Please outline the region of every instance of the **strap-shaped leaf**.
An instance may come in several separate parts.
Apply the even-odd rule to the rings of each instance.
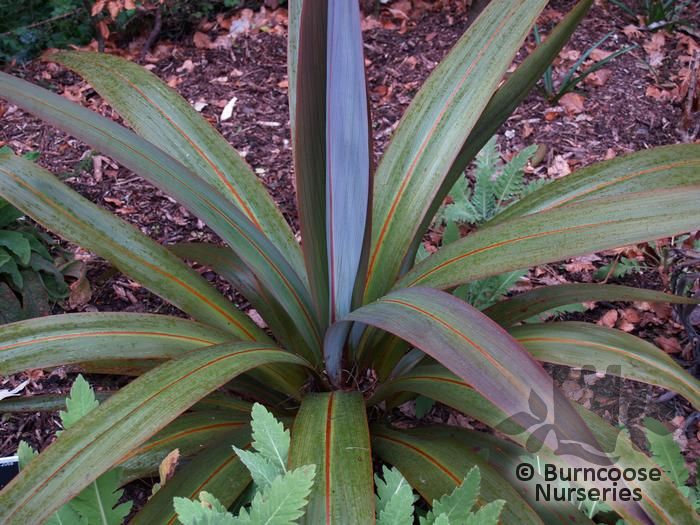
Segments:
[[[299,523],[311,525],[322,523],[374,523],[375,502],[372,465],[367,419],[363,400],[360,393],[336,392],[308,395],[303,399],[301,407],[292,427],[292,440],[289,456],[290,469],[311,464],[316,465],[316,478],[305,516]]]
[[[536,360],[576,367],[590,366],[599,371],[604,371],[630,379],[657,385],[680,394],[691,402],[696,409],[700,409],[700,383],[677,364],[670,356],[647,341],[621,331],[581,322],[558,322],[520,326],[509,329],[509,333],[523,345]]]
[[[47,368],[99,359],[128,359],[141,358],[164,359],[174,357],[193,349],[221,343],[231,340],[231,336],[222,330],[184,319],[161,315],[126,313],[82,313],[51,316],[22,321],[4,326],[0,333],[0,374],[6,375],[33,368]]]
[[[696,185],[700,183],[700,144],[686,144],[654,148],[649,150],[634,153],[592,165],[544,186],[507,209],[492,220],[493,225],[513,218],[561,206],[573,202],[608,196],[619,196],[637,192],[650,192],[656,190]]]
[[[225,506],[231,506],[250,483],[250,474],[233,450],[230,442],[224,438],[221,442],[204,450],[193,458],[191,462],[178,469],[175,474],[144,506],[130,521],[128,525],[175,525],[179,524],[173,505],[173,497],[185,497],[189,499],[196,499],[201,491],[205,491],[213,495]],[[251,443],[248,439],[248,443],[239,445],[247,449]]]
[[[416,232],[413,244],[404,261],[404,266],[411,267],[415,258],[415,253],[424,234],[428,229],[445,197],[468,165],[525,98],[557,56],[592,5],[593,0],[581,0],[554,28],[547,37],[515,70],[498,89],[481,115],[435,195],[428,211],[423,218],[421,226]]]
[[[243,339],[267,339],[266,335],[200,276],[167,250],[150,239],[135,228],[88,201],[62,183],[49,172],[30,161],[7,152],[0,152],[0,194],[45,227],[103,257],[152,291],[199,320],[226,330]]]
[[[700,185],[667,190],[627,194],[623,200],[616,196],[584,201],[510,220],[491,227],[486,227],[441,249],[418,264],[397,283],[396,288],[419,285],[447,289],[476,279],[615,247],[677,234],[696,229],[700,219],[700,209],[697,205],[700,195]]]
[[[193,352],[160,365],[132,382],[66,431],[0,493],[0,523],[7,525],[39,523],[104,472],[116,464],[128,453],[166,425],[198,400],[238,375],[258,366],[274,363],[286,363],[290,365],[305,365],[304,360],[272,346],[263,346],[257,343],[227,343]]]
[[[347,319],[366,323],[397,335],[434,358],[474,388],[525,428],[530,428],[525,415],[530,413],[528,399],[535,394],[551,408],[557,406],[558,413],[557,432],[561,437],[594,444],[591,434],[561,392],[553,386],[551,378],[529,354],[498,325],[464,302],[447,293],[427,288],[411,288],[392,293],[353,312]]]
[[[700,300],[657,291],[618,285],[577,283],[551,286],[543,286],[517,295],[499,302],[484,310],[484,314],[505,327],[511,326],[554,308],[579,303],[591,301],[634,301],[663,302],[681,304],[697,304]]]
[[[474,465],[478,466],[481,476],[481,485],[480,496],[477,502],[479,506],[497,499],[505,499],[507,503],[501,517],[503,523],[534,524],[544,524],[529,503],[523,499],[504,476],[508,471],[500,473],[489,464],[484,457],[461,445],[451,434],[456,431],[446,427],[432,426],[423,433],[421,429],[401,430],[382,425],[374,425],[371,430],[373,449],[378,456],[398,469],[412,486],[430,503],[451,492],[460,485],[469,471]]]
[[[371,175],[371,142],[362,35],[360,24],[359,2],[329,2],[328,19],[326,147],[327,151],[326,178],[326,226],[328,249],[330,304],[330,321],[334,322],[346,316],[350,311],[356,281],[360,268],[365,236],[370,231]]]
[[[189,462],[190,458],[207,447],[224,442],[241,446],[249,442],[250,436],[250,414],[230,413],[219,411],[196,411],[180,416],[151,438],[124,457],[119,467],[122,483],[152,475],[158,472],[158,468],[162,461],[171,451],[178,449],[181,463]]]
[[[170,251],[182,258],[200,263],[211,268],[221,276],[232,284],[234,288],[244,296],[260,314],[275,335],[286,347],[312,361],[315,352],[320,352],[319,347],[312,351],[309,345],[318,345],[315,339],[307,342],[290,317],[275,298],[266,289],[231,249],[207,243],[182,243],[169,246]]]
[[[139,65],[115,55],[101,53],[60,51],[46,55],[47,59],[66,66],[81,75],[125,120],[138,134],[176,159],[211,185],[232,202],[273,242],[300,276],[305,276],[301,251],[290,227],[256,175],[220,133],[183,98],[155,75]]]
[[[377,169],[371,243],[364,302],[372,301],[388,289],[397,276],[402,262],[441,184],[498,85],[523,40],[546,2],[542,0],[524,0],[516,2],[497,0],[491,2],[426,81],[405,114]]]
[[[287,29],[288,34],[287,47],[287,66],[288,88],[288,98],[290,118],[290,129],[292,141],[294,143],[296,126],[296,103],[297,91],[296,86],[300,32],[300,22],[303,0],[288,0],[287,5],[288,16]]]
[[[329,316],[328,277],[328,260],[326,240],[326,88],[328,0],[298,0],[301,4],[299,19],[295,90],[295,103],[293,140],[294,154],[294,167],[300,227],[303,241],[302,246],[311,292],[321,326],[327,326]]]
[[[313,317],[310,299],[306,285],[275,246],[241,211],[214,188],[166,153],[122,126],[91,111],[68,101],[62,97],[6,74],[0,72],[0,95],[28,111],[85,141],[145,178],[172,196],[198,216],[235,250],[238,256],[295,320],[299,330],[310,338],[321,340]]]

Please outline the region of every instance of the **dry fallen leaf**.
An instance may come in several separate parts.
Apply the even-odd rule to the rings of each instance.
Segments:
[[[597,62],[605,59],[614,53],[611,51],[607,51],[599,48],[595,48],[589,55],[591,59]]]
[[[195,68],[195,66],[192,60],[188,59],[183,62],[184,63],[180,67],[175,70],[179,73],[191,73]]]
[[[606,312],[597,322],[598,325],[610,328],[614,327],[618,319],[619,315],[617,310],[613,309]]]
[[[663,49],[665,45],[665,37],[663,32],[657,32],[653,34],[652,38],[643,44],[643,47],[647,53],[649,64],[653,67],[657,67],[661,65],[665,56],[663,52]]]
[[[654,339],[654,343],[663,350],[668,353],[678,353],[682,350],[678,339],[664,336],[659,336]]]
[[[178,463],[180,455],[179,449],[175,449],[167,454],[159,466],[159,475],[161,487],[169,480],[174,476],[176,467]]]
[[[631,38],[635,38],[643,36],[643,34],[639,29],[637,26],[631,24],[626,26],[622,29],[622,31],[626,36]]]
[[[601,69],[592,73],[585,78],[585,82],[590,85],[599,87],[604,85],[608,81],[612,74],[612,72],[608,69]]]
[[[569,116],[581,113],[584,109],[584,102],[585,100],[583,96],[577,93],[567,93],[563,96],[562,96],[559,102],[560,105],[565,111]]]
[[[15,396],[19,396],[21,391],[29,384],[30,380],[28,379],[18,385],[18,386],[11,390],[7,389],[0,389],[0,401],[9,397]]]
[[[212,43],[208,35],[199,31],[194,34],[193,38],[193,42],[196,47],[202,49],[212,49],[213,47]]]
[[[229,119],[233,116],[233,109],[236,104],[238,97],[234,97],[228,101],[224,107],[223,111],[221,113],[221,120],[222,122]]]
[[[571,170],[565,158],[561,155],[556,155],[553,160],[547,171],[548,175],[554,178],[559,178],[567,175],[571,173]]]

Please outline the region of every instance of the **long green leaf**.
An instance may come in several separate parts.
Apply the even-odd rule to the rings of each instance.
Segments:
[[[97,53],[60,51],[44,56],[49,60],[70,68],[82,76],[129,124],[138,134],[176,159],[218,190],[233,203],[275,244],[298,274],[306,278],[300,249],[291,229],[257,177],[246,163],[220,133],[183,98],[155,75],[138,64],[115,55]]]
[[[491,221],[492,224],[501,223],[510,219],[544,210],[555,208],[569,203],[608,196],[620,196],[638,192],[647,192],[672,188],[696,185],[700,183],[700,144],[686,144],[654,148],[595,164],[546,185],[505,210]]]
[[[584,201],[510,220],[491,227],[486,227],[445,247],[422,261],[396,284],[396,289],[417,285],[448,289],[463,283],[506,272],[624,245],[676,234],[696,229],[700,218],[700,209],[697,205],[700,195],[700,185],[646,193],[627,194],[624,200],[616,196]]]
[[[681,304],[697,304],[700,300],[657,291],[617,285],[577,283],[540,287],[517,295],[497,303],[483,311],[485,315],[507,328],[553,308],[590,301],[632,301],[663,302]]]
[[[330,317],[332,323],[350,313],[356,279],[360,270],[365,235],[370,232],[371,178],[372,151],[366,85],[362,34],[360,26],[360,11],[358,2],[330,2],[328,12],[327,89],[326,144],[327,152],[326,175],[326,231],[329,269]]]
[[[290,117],[290,129],[292,140],[294,143],[296,126],[296,106],[297,88],[296,90],[298,55],[300,35],[300,22],[303,0],[288,0],[287,4],[288,16],[287,30],[288,34],[287,49],[288,98]]]
[[[591,434],[561,392],[553,386],[551,378],[531,356],[500,327],[477,310],[447,293],[425,288],[412,288],[395,292],[353,312],[347,319],[363,322],[395,334],[440,362],[479,392],[525,428],[530,426],[525,415],[530,413],[528,399],[535,394],[551,408],[557,406],[558,413],[557,432],[562,436],[594,444]]]
[[[182,258],[208,266],[233,285],[233,287],[243,295],[259,313],[275,335],[287,348],[312,361],[314,353],[321,353],[315,340],[310,342],[317,347],[313,351],[296,326],[293,320],[279,303],[259,281],[256,277],[243,263],[233,250],[208,243],[182,243],[168,246],[169,250]]]
[[[448,55],[430,75],[406,112],[377,169],[371,243],[364,302],[372,301],[388,290],[399,274],[401,264],[438,190],[510,64],[518,49],[546,2],[542,0],[493,0],[484,10]]]
[[[172,196],[198,216],[235,250],[238,256],[294,319],[300,331],[311,340],[321,340],[314,318],[307,287],[276,247],[270,241],[241,211],[214,188],[157,147],[116,123],[50,92],[6,74],[0,72],[0,95],[32,113],[80,138],[142,176]]]
[[[221,442],[204,450],[193,458],[191,462],[178,469],[175,474],[143,507],[130,521],[128,525],[175,525],[179,523],[173,506],[173,497],[185,497],[189,499],[196,499],[201,491],[205,491],[213,495],[225,506],[231,506],[251,482],[250,474],[233,450],[230,442],[224,438]]]
[[[194,349],[221,343],[231,340],[231,335],[210,326],[179,318],[161,315],[125,313],[80,313],[51,316],[4,325],[0,333],[0,374],[6,375],[33,368],[48,368],[85,361],[104,359],[125,359],[143,358],[164,359],[177,356]]]
[[[312,464],[317,466],[316,478],[305,516],[299,523],[313,525],[320,523],[373,523],[375,518],[375,503],[371,454],[365,407],[362,397],[359,393],[338,392],[309,395],[303,399],[301,407],[292,427],[292,440],[289,457],[290,469]]]
[[[515,70],[498,89],[483,112],[463,146],[438,190],[415,235],[412,248],[406,256],[404,265],[413,264],[415,253],[425,232],[434,218],[445,197],[468,165],[525,98],[557,56],[592,5],[593,0],[581,0],[555,27],[548,36],[545,42],[539,45]]]
[[[427,501],[431,502],[452,491],[461,484],[465,476],[474,465],[478,466],[482,478],[479,505],[498,499],[505,499],[507,503],[502,515],[503,523],[532,524],[544,524],[530,504],[523,499],[504,476],[506,472],[500,473],[489,464],[484,457],[461,445],[452,435],[457,430],[444,427],[433,426],[427,429],[400,430],[378,425],[371,428],[373,448],[379,457],[397,468],[405,476],[407,480]]]
[[[228,343],[192,352],[163,364],[133,381],[65,432],[0,493],[0,523],[7,525],[39,523],[104,472],[116,464],[128,453],[166,425],[199,399],[239,374],[258,366],[274,363],[287,363],[291,365],[304,365],[304,361],[294,355],[274,347],[251,343]]]
[[[327,28],[328,0],[299,0],[301,4],[298,32],[298,48],[296,65],[294,131],[294,166],[300,227],[303,240],[302,246],[311,292],[321,326],[327,326],[329,317],[328,274],[328,257],[326,239],[326,100]]]
[[[700,383],[683,369],[667,354],[653,345],[639,338],[621,331],[580,322],[559,322],[555,323],[536,324],[514,327],[508,332],[524,346],[536,360],[576,367],[590,366],[601,372],[607,370],[610,364],[609,372],[626,378],[657,385],[680,394],[690,401],[696,409],[700,409]],[[616,366],[620,367],[618,372]]]
[[[37,222],[114,263],[117,267],[154,292],[192,316],[219,328],[223,328],[243,339],[267,339],[266,335],[200,276],[173,255],[132,226],[93,204],[63,184],[49,172],[30,161],[6,152],[0,152],[0,194],[19,208],[28,212]]]

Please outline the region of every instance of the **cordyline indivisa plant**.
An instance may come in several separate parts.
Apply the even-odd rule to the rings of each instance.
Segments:
[[[414,264],[420,240],[455,180],[535,84],[592,3],[582,0],[511,74],[504,76],[547,0],[493,0],[426,81],[407,110],[380,162],[374,167],[359,10],[355,0],[299,0],[289,4],[289,97],[301,244],[253,172],[223,138],[189,104],[148,71],[119,57],[59,51],[49,58],[77,72],[123,117],[132,130],[13,76],[0,73],[0,96],[91,145],[174,197],[218,234],[225,246],[193,243],[163,246],[80,196],[35,163],[7,152],[0,154],[0,195],[47,228],[97,254],[193,318],[127,313],[67,314],[19,322],[1,327],[0,374],[72,364],[94,373],[132,374],[136,378],[67,430],[0,493],[0,524],[39,524],[104,472],[121,466],[124,482],[152,474],[168,451],[178,448],[183,459],[175,474],[130,521],[134,524],[174,523],[173,496],[194,498],[203,490],[231,506],[251,482],[231,446],[248,446],[250,400],[261,401],[292,426],[289,467],[315,464],[317,474],[304,523],[363,524],[375,521],[373,460],[396,467],[428,503],[453,490],[475,464],[482,470],[484,500],[504,499],[503,523],[592,523],[571,505],[540,503],[511,475],[520,455],[539,443],[539,457],[573,467],[595,464],[595,450],[607,450],[618,468],[654,465],[617,429],[564,397],[541,366],[541,361],[573,366],[619,365],[622,376],[672,389],[700,408],[699,383],[653,345],[623,332],[581,323],[520,324],[526,319],[557,306],[593,300],[691,301],[667,294],[620,286],[572,284],[540,288],[501,302],[481,312],[448,293],[459,285],[501,273],[697,229],[700,215],[700,144],[652,149],[587,167],[531,194],[467,236]],[[627,486],[642,489],[642,500],[608,502],[627,523],[693,523],[694,510],[666,476],[660,481],[631,481]],[[443,426],[404,429],[391,426],[391,409],[420,394],[510,434],[511,442],[486,433]],[[229,281],[263,317],[270,331],[262,330],[183,261],[209,265]],[[533,432],[533,420],[545,422],[550,432]]]

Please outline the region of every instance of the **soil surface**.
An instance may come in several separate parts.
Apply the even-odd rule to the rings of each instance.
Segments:
[[[612,30],[615,35],[601,47],[607,53],[633,44],[638,47],[605,65],[605,73],[581,84],[579,94],[552,105],[538,89],[533,91],[499,131],[499,151],[505,160],[527,145],[538,143],[540,162],[528,172],[531,178],[557,178],[588,164],[625,153],[690,140],[682,124],[684,101],[680,92],[688,55],[694,44],[700,50],[700,39],[688,32],[656,33],[629,30],[631,22],[617,8],[595,5],[553,67],[556,83],[582,53]],[[133,57],[171,85],[200,110],[253,167],[291,224],[297,227],[288,116],[285,36],[280,28],[274,31],[253,31],[239,35],[230,49],[198,47],[189,38],[183,42],[159,44],[144,60]],[[87,146],[0,99],[0,146],[9,145],[15,152],[41,151],[39,162],[87,198],[133,224],[162,244],[189,241],[219,242],[205,225],[166,195],[107,158],[95,155]],[[408,104],[432,69],[460,37],[470,22],[470,13],[451,1],[410,13],[407,19],[387,23],[383,17],[364,33],[376,155],[380,155]],[[683,363],[691,357],[687,336],[668,306],[598,303],[580,314],[567,317],[620,328],[656,343]],[[55,311],[128,311],[184,315],[94,256],[72,246],[88,266],[92,293],[90,300],[71,308],[67,303],[56,304]],[[37,61],[10,71],[16,75],[51,89],[120,122],[119,116],[79,77],[53,64]],[[644,250],[636,247],[533,269],[515,291],[538,285],[594,281],[593,271],[623,254],[648,263]],[[56,413],[4,414],[0,423],[0,456],[13,454],[21,438],[43,450],[59,427]],[[647,401],[645,410],[626,421],[636,425],[643,414],[656,416],[675,428],[683,424],[693,410],[679,397],[654,402],[664,391],[626,381],[613,387],[627,399],[643,396]],[[23,393],[65,393],[76,372],[69,367],[50,372],[36,371],[0,379],[0,388],[11,388],[28,377],[32,380]],[[551,366],[552,373],[574,399],[594,405],[605,415],[605,407],[617,394],[607,387],[595,390],[609,392],[596,400],[586,394],[580,372]],[[643,271],[609,281],[668,291],[669,270],[650,263]],[[545,34],[575,2],[553,1],[538,24]],[[244,310],[248,305],[226,282],[204,267],[198,270]],[[426,416],[431,419],[481,428],[438,405]],[[88,378],[100,391],[120,387],[127,379],[92,376]],[[697,456],[697,426],[687,428],[686,451],[689,460]],[[440,227],[426,235],[426,246],[430,251],[440,243]],[[234,95],[237,99],[231,119],[222,122],[219,115]],[[531,37],[516,58],[519,62],[535,44]],[[222,30],[213,24],[207,32],[213,41]],[[146,489],[133,488],[135,497],[142,497]],[[410,421],[416,416],[408,408],[403,415]],[[608,410],[608,420],[617,417]]]

